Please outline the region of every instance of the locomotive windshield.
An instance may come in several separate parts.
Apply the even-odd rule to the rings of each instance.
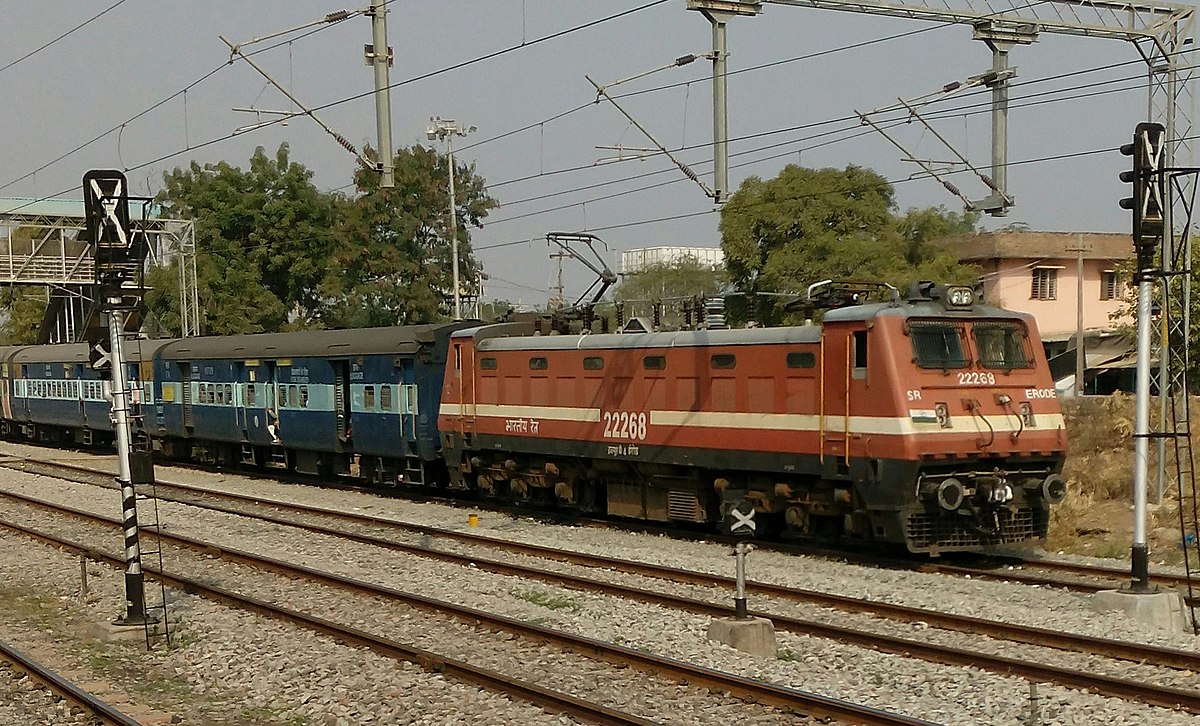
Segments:
[[[912,344],[915,363],[922,368],[942,369],[961,368],[968,366],[970,362],[966,355],[964,338],[965,328],[962,323],[952,321],[912,320],[907,325]]]
[[[1027,332],[1023,323],[1016,321],[988,321],[974,323],[973,332],[980,362],[983,367],[1006,370],[1031,367],[1032,361],[1029,351]]]

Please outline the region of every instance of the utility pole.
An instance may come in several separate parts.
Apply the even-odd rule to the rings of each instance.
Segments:
[[[365,61],[374,68],[375,94],[379,160],[377,164],[380,175],[380,188],[394,188],[394,158],[392,145],[391,128],[389,82],[389,69],[393,61],[393,55],[387,39],[386,0],[372,0],[369,13],[372,19],[373,44],[364,46]]]
[[[700,11],[711,23],[713,43],[712,57],[713,63],[713,135],[714,169],[713,196],[715,203],[720,204],[726,201],[729,193],[728,164],[727,62],[726,35],[726,26],[729,20],[737,16],[754,16],[761,13],[761,3],[754,0],[743,2],[735,0],[688,0],[687,9]]]
[[[459,277],[459,262],[455,184],[455,169],[452,144],[453,135],[464,136],[477,130],[477,126],[462,127],[452,119],[443,119],[431,116],[427,136],[430,141],[438,139],[445,140],[447,145],[449,188],[449,205],[452,264],[452,277],[454,308],[454,320],[461,320],[461,295]]]
[[[1085,365],[1084,322],[1084,262],[1083,253],[1091,249],[1084,244],[1082,233],[1078,233],[1073,247],[1068,247],[1066,251],[1077,253],[1077,305],[1076,350],[1074,394],[1077,398],[1083,395],[1084,387]]]
[[[563,269],[563,259],[571,255],[566,252],[561,250],[555,253],[550,253],[549,258],[557,260],[557,284],[555,288],[557,291],[556,303],[555,307],[562,307],[565,303],[565,290],[562,277]]]

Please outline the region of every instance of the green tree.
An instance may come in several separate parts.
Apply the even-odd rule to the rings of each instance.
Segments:
[[[626,273],[614,291],[614,299],[626,303],[626,317],[652,315],[652,306],[656,301],[663,304],[663,325],[675,327],[684,321],[682,306],[698,295],[710,296],[717,294],[725,288],[726,278],[724,271],[700,263],[695,257],[687,256],[677,262],[652,264],[634,273]]]
[[[430,322],[452,311],[452,270],[448,212],[449,200],[447,159],[432,149],[418,146],[400,149],[394,157],[395,187],[381,190],[376,173],[361,168],[354,178],[361,195],[345,203],[335,232],[335,245],[320,289],[322,301],[321,319],[329,327],[357,327]],[[470,227],[481,227],[483,218],[499,203],[487,193],[485,181],[475,173],[474,167],[455,163],[456,205],[461,285],[465,290],[480,272],[470,248]]]
[[[39,329],[47,306],[47,288],[28,286],[10,286],[0,290],[0,310],[4,310],[0,322],[0,345],[20,345],[36,343]]]
[[[334,242],[333,226],[341,200],[337,196],[318,191],[311,181],[312,172],[290,159],[287,143],[281,145],[272,159],[259,147],[254,151],[247,171],[224,162],[202,166],[193,161],[188,169],[176,169],[164,175],[165,188],[158,197],[164,216],[193,220],[197,247],[197,284],[206,333],[221,334],[272,331],[311,324],[320,308],[319,288]],[[178,322],[178,268],[171,267],[150,273],[156,291],[146,299],[151,312],[169,329]]]
[[[978,274],[974,267],[959,265],[952,252],[929,243],[941,235],[973,231],[977,216],[972,214],[960,215],[941,208],[913,209],[898,217],[893,188],[881,175],[861,167],[809,169],[789,164],[773,179],[765,181],[757,177],[748,177],[722,210],[720,227],[727,268],[733,285],[744,292],[769,293],[802,292],[810,283],[825,279],[884,281],[903,288],[916,279],[932,279],[943,282],[971,281]],[[757,318],[772,325],[784,319],[772,298],[759,297]]]

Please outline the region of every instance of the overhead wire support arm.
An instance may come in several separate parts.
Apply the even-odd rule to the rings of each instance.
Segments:
[[[257,37],[236,46],[231,46],[235,53],[240,53],[241,48],[259,43],[268,40],[300,31],[314,26],[337,23],[358,15],[363,15],[370,12],[369,7],[352,11],[342,10],[331,13],[317,20],[266,35]]]
[[[900,103],[909,111],[911,116],[917,120],[958,158],[962,164],[976,175],[985,185],[999,196],[1004,206],[1013,206],[1014,198],[1006,193],[995,182],[990,176],[980,171],[961,153],[952,145],[918,113],[915,107],[911,106],[901,98]]]
[[[927,162],[917,158],[895,139],[890,135],[878,124],[871,119],[868,114],[856,111],[862,123],[870,126],[909,158],[922,167],[928,175],[940,182],[947,191],[961,199],[968,211],[974,211],[977,206],[968,198],[952,183],[945,179]]]
[[[698,174],[685,163],[674,155],[662,144],[641,124],[629,113],[607,92],[606,87],[600,85],[589,76],[585,75],[586,79],[594,86],[597,92],[597,97],[595,103],[599,103],[601,97],[607,100],[619,111],[663,154],[669,158],[685,176],[695,182],[710,198],[717,199],[716,193],[699,178]]]
[[[240,58],[301,109],[304,113],[295,115],[305,115],[311,118],[340,145],[356,157],[359,162],[368,170],[374,171],[376,167],[374,163],[359,152],[353,144],[343,136],[318,118],[312,110],[276,81],[247,55],[241,51],[240,47],[231,42],[223,36],[218,36],[230,49],[231,53],[229,63],[233,63],[235,56]]]

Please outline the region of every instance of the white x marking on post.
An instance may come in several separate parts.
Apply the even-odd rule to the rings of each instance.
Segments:
[[[733,509],[732,514],[734,519],[730,531],[735,533],[740,531],[746,529],[752,532],[756,531],[756,524],[754,520],[755,511],[752,508],[748,513],[744,513],[737,509]]]
[[[126,236],[126,232],[121,223],[117,212],[121,196],[121,182],[116,179],[111,195],[104,192],[96,179],[92,179],[90,183],[95,197],[105,210],[105,217],[104,224],[111,225],[122,245],[129,245]]]

